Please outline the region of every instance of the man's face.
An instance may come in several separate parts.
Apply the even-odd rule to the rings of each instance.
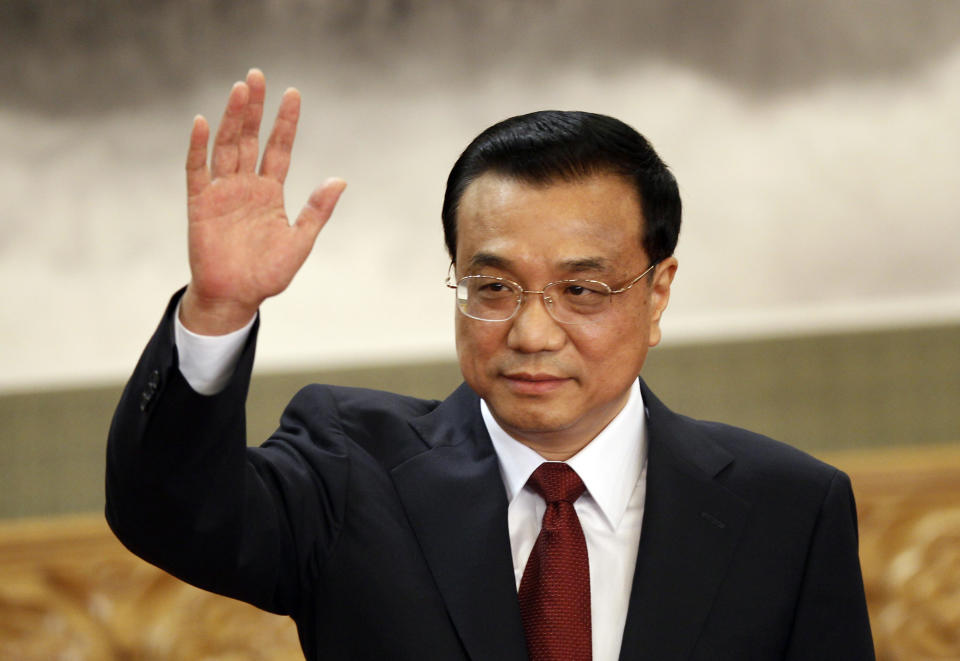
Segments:
[[[557,323],[546,310],[540,296],[528,294],[516,316],[505,322],[478,321],[457,313],[456,337],[459,362],[466,382],[486,401],[497,420],[511,435],[549,459],[568,458],[595,437],[623,407],[649,349],[660,341],[659,320],[668,300],[677,260],[670,258],[626,292],[612,296],[611,307],[596,323],[573,325]],[[617,175],[597,175],[578,181],[535,186],[489,173],[476,179],[465,191],[458,210],[457,275],[493,275],[513,280],[527,290],[540,290],[550,282],[567,279],[601,280],[617,290],[650,265],[641,243],[641,210],[635,187]]]

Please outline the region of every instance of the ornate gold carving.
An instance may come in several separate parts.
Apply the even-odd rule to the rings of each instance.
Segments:
[[[258,610],[249,605],[193,588],[136,558],[118,543],[101,518],[6,523],[0,530],[0,658],[22,661],[106,661],[136,659],[144,661],[303,661],[293,621]]]
[[[860,530],[860,555],[878,661],[909,661],[960,660],[960,446],[864,451],[831,456],[827,460],[850,473],[857,501]]]

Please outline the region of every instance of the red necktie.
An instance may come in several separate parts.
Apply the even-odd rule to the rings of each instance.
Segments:
[[[592,657],[590,588],[588,556],[584,535],[573,504],[586,488],[574,470],[564,463],[550,462],[539,465],[527,483],[544,498],[547,504],[540,532],[525,568],[518,594],[530,661],[590,661]]]

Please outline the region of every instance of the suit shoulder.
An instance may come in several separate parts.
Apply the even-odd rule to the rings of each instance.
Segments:
[[[380,455],[401,440],[414,438],[409,422],[432,411],[440,402],[373,389],[319,384],[312,384],[302,388],[293,398],[284,413],[284,420],[297,419],[314,422],[327,429],[335,428],[341,430],[344,436],[374,454]]]
[[[366,388],[317,384],[310,384],[300,389],[288,405],[288,409],[322,409],[329,415],[335,415],[341,423],[348,425],[359,422],[366,426],[380,424],[394,424],[427,414],[440,403],[436,400],[430,400],[384,391]]]
[[[718,422],[686,418],[691,425],[732,456],[733,460],[726,472],[726,480],[733,484],[755,484],[761,487],[774,487],[814,491],[819,493],[826,489],[839,472],[836,468],[791,445],[749,430]]]
[[[641,379],[641,389],[647,411],[648,430],[651,443],[659,445],[661,451],[671,453],[681,462],[697,465],[701,471],[733,485],[743,482],[756,484],[776,490],[776,484],[825,488],[837,476],[837,469],[792,446],[755,432],[720,422],[698,419],[675,412],[663,404]]]

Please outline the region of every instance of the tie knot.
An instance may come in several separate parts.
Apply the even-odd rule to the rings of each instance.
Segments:
[[[585,490],[585,486],[581,479],[573,469],[565,463],[557,462],[544,462],[532,474],[528,481],[529,485],[543,497],[548,504],[560,501],[574,503]]]

